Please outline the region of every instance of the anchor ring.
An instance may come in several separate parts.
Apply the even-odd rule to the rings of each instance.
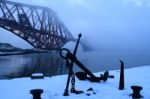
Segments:
[[[62,48],[59,53],[62,58],[65,59],[66,59],[66,56],[63,55],[63,52],[65,52],[67,53],[65,54],[70,53],[69,49],[65,48]]]

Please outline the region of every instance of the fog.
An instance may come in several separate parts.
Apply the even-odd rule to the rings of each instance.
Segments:
[[[143,51],[148,51],[150,50],[150,46],[148,44],[150,41],[149,36],[150,38],[150,27],[149,29],[150,23],[150,0],[10,0],[13,1],[29,4],[44,6],[48,7],[54,10],[66,26],[77,39],[77,33],[82,33],[83,37],[82,39],[83,39],[87,40],[89,44],[92,48],[94,50],[113,50],[117,51],[119,50],[136,51],[134,50]],[[1,28],[0,29],[0,42],[7,42],[12,44],[18,47],[27,48],[31,48],[31,46],[25,42],[25,41],[11,33]]]

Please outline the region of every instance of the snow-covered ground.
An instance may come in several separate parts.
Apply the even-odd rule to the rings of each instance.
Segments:
[[[50,77],[46,77],[43,79],[39,79],[33,80],[30,78],[18,78],[10,80],[0,80],[0,98],[3,99],[32,99],[32,95],[30,94],[30,90],[35,88],[39,88],[44,90],[43,94],[42,95],[42,99],[133,99],[131,98],[133,97],[129,96],[132,92],[131,88],[129,88],[133,85],[138,85],[143,87],[143,89],[140,94],[144,96],[144,99],[150,99],[150,91],[149,93],[150,87],[150,74],[149,69],[150,71],[150,66],[141,66],[143,67],[139,67],[128,69],[125,70],[125,89],[121,91],[122,90],[118,90],[119,81],[119,77],[120,75],[119,70],[117,70],[109,71],[110,74],[115,76],[115,78],[113,79],[109,78],[108,81],[99,83],[92,83],[88,81],[81,81],[76,78],[76,89],[82,90],[85,92],[82,94],[78,95],[70,93],[69,94],[71,95],[67,96],[63,96],[63,94],[65,87],[66,83],[67,75],[57,76]],[[93,91],[97,94],[92,94],[92,92],[90,96],[85,95],[89,92],[86,91],[91,87],[95,90]],[[95,75],[99,76],[102,72],[100,73],[95,73]]]

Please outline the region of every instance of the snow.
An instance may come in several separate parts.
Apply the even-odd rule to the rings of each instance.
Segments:
[[[43,73],[35,73],[33,74],[31,75],[33,76],[44,76]]]
[[[132,97],[128,95],[132,94],[132,91],[130,87],[133,85],[138,85],[143,87],[143,90],[141,91],[141,95],[144,96],[144,99],[150,99],[150,91],[149,93],[150,87],[150,79],[149,74],[150,66],[140,66],[142,67],[137,67],[125,70],[125,89],[123,90],[118,90],[120,72],[117,70],[109,71],[110,74],[115,76],[115,78],[113,79],[109,78],[108,81],[104,82],[96,83],[92,83],[88,81],[81,81],[76,78],[76,89],[78,90],[82,90],[85,92],[82,94],[78,95],[70,93],[69,92],[69,96],[63,96],[64,90],[66,85],[67,75],[55,76],[50,77],[46,77],[43,79],[37,79],[33,80],[30,78],[18,78],[10,80],[0,80],[0,95],[1,99],[32,99],[32,95],[30,94],[30,90],[33,89],[43,89],[44,92],[42,94],[42,99],[87,99],[132,99]],[[91,87],[95,90],[93,91],[97,94],[92,94],[92,92],[90,96],[85,95],[88,93],[90,93],[86,91]],[[101,74],[103,74],[103,72],[98,72],[100,73],[95,73],[96,76],[99,76]]]

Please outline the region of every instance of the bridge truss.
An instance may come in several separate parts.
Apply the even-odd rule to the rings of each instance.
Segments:
[[[2,0],[0,0],[0,27],[1,27],[11,32],[20,37],[26,41],[34,47],[40,49],[52,50],[56,50],[60,49],[63,45],[69,41],[75,41],[74,37],[71,35],[70,31],[69,31],[58,17],[54,11],[50,9],[45,7],[29,5],[25,4],[8,1]]]

